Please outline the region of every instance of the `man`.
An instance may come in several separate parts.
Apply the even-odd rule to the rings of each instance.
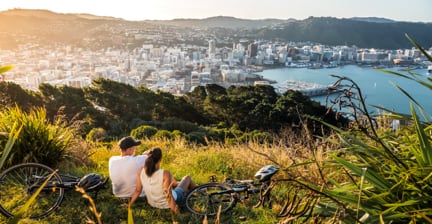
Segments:
[[[134,156],[137,146],[141,144],[141,142],[136,140],[129,136],[122,138],[119,142],[119,146],[121,150],[121,156],[112,156],[109,160],[109,175],[112,183],[112,187],[113,193],[116,197],[125,198],[130,198],[134,192],[136,187],[136,180],[138,171],[143,167],[147,156],[143,155]],[[142,191],[141,197],[145,195]]]

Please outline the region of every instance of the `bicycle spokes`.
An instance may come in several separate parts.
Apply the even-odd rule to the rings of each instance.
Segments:
[[[0,177],[0,212],[7,217],[10,217],[16,215],[24,205],[37,190],[47,178],[49,178],[48,183],[42,190],[27,210],[27,213],[23,216],[33,218],[41,218],[46,216],[59,206],[64,196],[64,189],[57,187],[57,185],[62,183],[61,177],[55,173],[50,177],[50,175],[55,171],[44,165],[32,163],[28,163],[24,164],[21,164],[11,167],[3,172]]]
[[[186,206],[189,211],[195,214],[200,215],[215,216],[218,212],[220,206],[221,212],[225,212],[234,206],[235,200],[232,189],[228,186],[223,184],[217,183],[211,183],[199,186],[191,191],[188,195],[186,199]]]

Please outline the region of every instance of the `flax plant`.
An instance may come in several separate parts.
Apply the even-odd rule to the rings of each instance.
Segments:
[[[16,131],[17,123],[15,122],[12,127],[11,131],[9,133],[5,133],[1,132],[0,135],[8,135],[8,141],[7,141],[4,149],[1,154],[0,163],[0,170],[2,170],[4,164],[9,154],[12,149],[14,143],[18,137],[22,129],[22,126],[17,130]],[[4,66],[0,67],[0,74],[4,73],[12,69],[15,66],[9,65]]]
[[[335,209],[342,216],[346,216],[345,222],[354,223],[432,223],[432,139],[430,133],[432,126],[426,113],[418,102],[407,92],[395,84],[396,88],[411,100],[410,107],[411,115],[409,116],[386,110],[391,118],[405,120],[411,124],[396,132],[386,131],[386,127],[379,127],[377,120],[368,113],[364,99],[360,90],[354,81],[341,76],[336,87],[345,87],[341,95],[334,101],[340,105],[349,107],[353,113],[353,126],[351,130],[347,131],[333,127],[342,142],[341,147],[335,151],[329,164],[335,164],[338,169],[333,172],[347,177],[344,182],[339,182],[329,179],[328,181],[333,183],[332,187],[322,187],[308,184],[326,198],[330,198],[336,202]],[[427,88],[432,89],[432,78],[421,79],[419,74],[409,73],[409,76],[391,71],[384,72],[406,78],[416,82]],[[408,39],[432,62],[432,58],[417,44],[407,35]],[[419,118],[418,111],[423,115],[423,120]],[[347,80],[350,84],[346,85],[342,82]]]
[[[13,147],[14,143],[20,134],[21,131],[23,127],[23,125],[22,124],[18,130],[17,129],[17,122],[15,122],[12,127],[11,131],[8,133],[0,133],[0,134],[4,135],[8,135],[8,141],[7,141],[3,151],[2,150],[0,161],[0,170],[2,170],[3,166]]]

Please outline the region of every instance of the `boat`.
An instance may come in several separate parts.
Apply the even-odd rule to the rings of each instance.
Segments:
[[[427,68],[427,73],[430,74],[432,73],[432,65],[429,65]]]

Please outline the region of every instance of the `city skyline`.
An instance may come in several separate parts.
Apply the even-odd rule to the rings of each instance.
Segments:
[[[290,1],[282,0],[259,1],[255,0],[238,0],[234,1],[222,0],[217,1],[203,0],[189,0],[185,1],[171,0],[150,0],[143,2],[131,0],[115,1],[105,1],[97,0],[87,1],[79,0],[73,1],[35,0],[2,0],[0,3],[0,11],[3,11],[16,8],[29,9],[44,9],[59,13],[86,13],[99,16],[108,16],[130,20],[166,20],[183,18],[200,19],[217,16],[230,16],[243,19],[265,19],[269,18],[282,19],[305,19],[311,16],[318,17],[332,17],[341,18],[364,17],[375,17],[391,19],[396,21],[419,22],[432,22],[432,15],[429,10],[432,9],[432,1],[428,0],[416,0],[406,1],[384,0],[377,1],[369,0],[357,1],[335,0],[325,2],[318,0]]]

